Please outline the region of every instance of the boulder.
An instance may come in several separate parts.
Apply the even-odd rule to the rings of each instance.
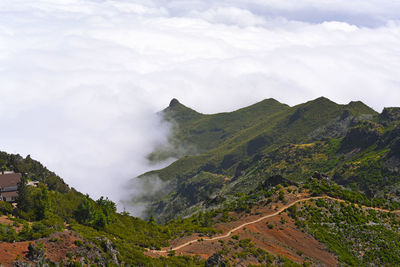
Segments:
[[[205,267],[223,267],[227,266],[226,261],[226,260],[223,255],[222,255],[218,253],[214,253],[213,255],[206,260]]]
[[[101,242],[102,248],[103,246],[104,251],[108,253],[112,260],[113,264],[118,265],[120,264],[118,259],[118,255],[119,253],[115,248],[114,244],[107,238],[103,237],[99,238],[98,238]]]

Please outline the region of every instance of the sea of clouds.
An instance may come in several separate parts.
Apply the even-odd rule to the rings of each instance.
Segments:
[[[25,155],[30,154],[63,177],[68,184],[96,198],[104,194],[117,202],[128,195],[140,193],[145,186],[138,184],[128,191],[122,189],[130,179],[148,170],[161,167],[168,163],[153,166],[144,158],[157,146],[166,142],[169,129],[155,113],[167,106],[171,98],[176,97],[183,103],[202,112],[208,113],[233,110],[270,97],[294,105],[323,95],[342,104],[359,99],[379,111],[385,106],[400,106],[400,2],[391,0],[300,0],[296,1],[262,0],[211,1],[205,0],[1,0],[0,8],[0,150]]]

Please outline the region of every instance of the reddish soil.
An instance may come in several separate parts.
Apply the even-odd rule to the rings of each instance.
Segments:
[[[50,236],[51,237],[39,239],[34,241],[14,242],[15,243],[0,242],[0,266],[10,266],[13,262],[17,261],[21,261],[31,263],[30,261],[26,259],[26,254],[28,253],[28,249],[29,243],[43,243],[45,247],[46,253],[46,258],[47,258],[54,262],[61,262],[67,258],[67,254],[75,251],[78,247],[74,243],[74,241],[80,239],[77,235],[69,231],[65,231],[63,232],[55,233]]]
[[[54,262],[61,262],[67,258],[67,254],[71,252],[76,251],[78,247],[73,243],[77,240],[82,240],[78,235],[73,232],[66,231],[59,233],[55,233],[52,237],[53,240],[45,240],[48,242],[43,242],[46,250],[46,258],[47,258]]]
[[[23,260],[25,257],[26,252],[27,254],[29,242],[19,242],[11,243],[1,242],[0,245],[0,262],[1,266],[8,266],[13,262],[17,260]]]
[[[255,245],[276,255],[283,255],[292,260],[298,262],[304,262],[305,257],[308,257],[329,266],[337,266],[337,259],[327,251],[326,247],[311,236],[299,230],[291,218],[285,215],[280,215],[268,219],[267,222],[260,222],[249,226],[244,230],[240,230],[239,233],[240,238],[250,238]],[[274,229],[269,229],[268,224],[274,225]],[[286,221],[286,223],[281,223],[282,216]]]
[[[310,235],[303,232],[297,228],[292,219],[287,216],[282,214],[245,227],[234,233],[239,236],[239,239],[250,239],[256,248],[260,248],[276,256],[283,255],[291,260],[302,264],[306,258],[311,258],[316,262],[328,266],[337,266],[338,263],[336,257],[327,251],[326,247]],[[201,242],[197,242],[176,251],[176,255],[198,255],[206,259],[216,252],[222,249],[222,245],[217,241],[205,241]],[[234,241],[232,237],[224,238],[225,244],[230,240]],[[182,243],[191,239],[186,238],[184,241],[177,240],[173,243]],[[246,261],[241,263],[247,265],[251,263],[255,264],[258,262],[250,262]],[[282,216],[287,222],[282,225],[281,221]],[[268,224],[274,225],[274,229],[269,229]],[[229,250],[235,251],[233,244]],[[242,222],[247,221],[247,217],[246,220],[238,220]]]
[[[228,257],[239,266],[245,266],[258,263],[254,257],[250,257],[246,260],[240,260],[232,258],[233,253],[238,252],[237,244],[239,242],[231,238],[233,235],[238,235],[240,240],[249,238],[256,248],[260,248],[276,256],[281,255],[286,257],[293,261],[300,263],[310,259],[318,265],[333,266],[337,266],[338,264],[336,257],[327,251],[326,247],[310,235],[301,231],[285,213],[283,213],[275,216],[270,217],[256,223],[248,225],[234,232],[231,236],[222,239],[225,245],[229,247]],[[252,222],[266,215],[274,213],[285,205],[282,203],[273,203],[268,205],[261,204],[257,207],[253,209],[251,214],[239,213],[231,213],[230,215],[235,218],[235,221],[224,223],[219,223],[213,226],[224,234],[228,232],[236,227],[248,222]],[[223,245],[217,240],[205,240],[201,242],[194,242],[186,246],[176,250],[175,255],[198,255],[206,259],[216,252],[222,249]],[[171,242],[171,247],[176,247],[194,239],[202,238],[198,235],[176,239]],[[287,194],[286,197],[288,204],[308,196],[305,194]],[[166,253],[151,251],[145,253],[150,256],[155,256],[166,255]],[[267,224],[271,224],[274,226],[271,230]],[[286,222],[282,224],[281,221],[282,216]]]
[[[3,215],[1,216],[0,217],[0,224],[9,225],[13,225],[14,223],[13,221],[8,218],[8,216]],[[22,230],[23,226],[24,225],[20,224],[19,225],[18,227],[14,227],[14,228],[17,232]]]
[[[12,225],[13,223],[14,222],[7,217],[8,216],[3,215],[1,216],[0,217],[0,223],[3,224],[7,224]]]

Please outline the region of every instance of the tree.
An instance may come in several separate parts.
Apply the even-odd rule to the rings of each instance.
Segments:
[[[114,220],[116,212],[116,204],[107,198],[102,197],[96,201],[91,200],[88,195],[82,200],[82,201],[77,208],[74,213],[74,217],[79,223],[91,226],[97,229],[103,229]]]
[[[47,187],[43,184],[40,184],[39,187],[34,193],[32,197],[33,203],[33,209],[36,220],[42,220],[46,218],[48,218],[51,213],[51,204]]]
[[[107,224],[106,216],[101,212],[97,212],[95,218],[93,225],[95,229],[101,230],[105,228]]]
[[[75,218],[79,223],[84,224],[89,224],[93,219],[95,211],[93,205],[88,198],[89,197],[85,197],[81,203],[79,205],[76,211],[74,212]]]
[[[116,204],[112,201],[107,198],[104,198],[102,195],[96,202],[96,203],[101,209],[102,213],[103,213],[107,224],[112,222],[115,216],[116,210]]]
[[[152,214],[148,220],[149,223],[153,225],[156,225],[156,223],[155,219],[153,215]]]
[[[19,183],[18,184],[18,194],[17,201],[16,199],[18,209],[23,211],[26,212],[30,211],[32,208],[32,202],[30,199],[29,189],[27,185],[27,179],[25,175],[23,174],[21,179]]]

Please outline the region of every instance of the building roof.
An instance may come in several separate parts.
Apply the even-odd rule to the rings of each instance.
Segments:
[[[8,199],[9,198],[16,197],[18,196],[18,192],[16,191],[12,191],[14,192],[3,192],[1,193],[1,197],[4,197]]]
[[[0,172],[0,188],[17,186],[20,181],[22,176],[21,173],[13,173],[1,174]]]

